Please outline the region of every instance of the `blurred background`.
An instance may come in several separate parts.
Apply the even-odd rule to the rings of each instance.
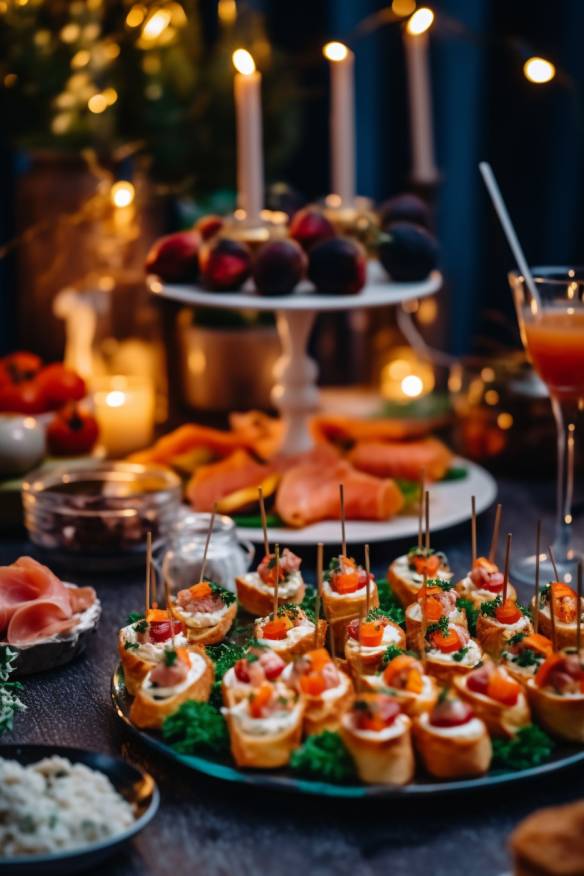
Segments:
[[[584,4],[571,0],[556,3],[496,0],[436,0],[429,40],[435,179],[412,180],[404,22],[416,8],[415,0],[279,0],[152,0],[0,0],[0,157],[0,353],[25,345],[49,359],[62,356],[76,293],[93,302],[99,321],[96,336],[111,370],[161,370],[152,346],[165,330],[144,289],[143,260],[152,241],[163,232],[191,226],[199,215],[233,209],[235,180],[235,128],[231,55],[238,45],[250,49],[263,76],[264,132],[269,208],[287,211],[329,192],[329,71],[321,49],[327,40],[342,39],[355,52],[358,192],[377,203],[404,190],[419,190],[433,205],[446,285],[438,297],[425,302],[416,316],[416,329],[438,353],[422,381],[421,396],[441,387],[464,393],[486,366],[480,357],[503,357],[505,387],[514,368],[511,351],[520,347],[506,276],[513,263],[478,176],[478,160],[492,162],[531,263],[582,262],[582,90],[584,59],[578,42],[584,25]],[[390,350],[409,343],[390,312],[371,322],[367,314],[320,319],[312,343],[325,384],[382,384]],[[535,55],[552,61],[550,81],[536,82],[524,64]],[[500,417],[501,392],[491,385],[491,406]],[[509,428],[508,420],[498,420],[497,435]],[[483,372],[480,405],[489,388]],[[190,407],[206,406],[196,392]]]

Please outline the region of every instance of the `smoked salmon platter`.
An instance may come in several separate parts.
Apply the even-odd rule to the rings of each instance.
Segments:
[[[120,627],[117,645],[120,662],[113,675],[112,698],[115,715],[147,746],[196,771],[225,780],[300,793],[346,797],[452,794],[531,778],[584,761],[584,670],[578,657],[584,602],[580,592],[557,582],[541,582],[529,606],[521,604],[509,579],[509,535],[504,571],[495,562],[499,523],[489,557],[477,557],[474,536],[471,569],[454,571],[444,554],[430,548],[429,523],[423,540],[421,514],[418,541],[377,580],[369,571],[368,547],[362,564],[349,557],[346,548],[323,568],[323,545],[317,545],[317,589],[304,582],[300,559],[288,548],[271,550],[266,532],[266,553],[256,569],[236,579],[229,590],[206,578],[173,593],[166,586],[166,608],[151,607],[149,583],[144,610],[131,615]],[[429,499],[424,495],[428,522]]]

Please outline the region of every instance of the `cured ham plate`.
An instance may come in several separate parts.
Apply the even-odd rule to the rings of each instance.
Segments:
[[[454,467],[466,469],[466,477],[459,480],[447,480],[430,485],[431,519],[433,532],[449,528],[471,519],[471,498],[475,495],[478,515],[488,509],[493,503],[497,494],[497,487],[494,479],[483,467],[458,456],[453,462]],[[346,535],[348,543],[357,544],[394,541],[417,536],[418,518],[416,513],[402,514],[384,522],[347,520]],[[322,521],[300,529],[270,527],[270,539],[276,543],[281,542],[289,546],[319,543],[338,544],[340,537],[339,521]],[[261,528],[238,527],[238,537],[257,543],[263,543],[263,533]]]
[[[296,777],[290,769],[267,770],[253,770],[239,769],[227,760],[211,759],[199,756],[180,754],[164,741],[161,734],[151,731],[142,731],[131,722],[129,716],[130,699],[125,688],[123,671],[120,665],[113,674],[111,693],[114,710],[118,718],[135,738],[151,749],[166,756],[179,765],[221,780],[290,793],[342,798],[365,798],[376,797],[400,799],[433,795],[463,795],[471,791],[480,791],[494,786],[525,781],[568,768],[584,761],[584,751],[581,747],[564,743],[559,743],[548,761],[538,766],[516,771],[507,771],[492,769],[484,777],[451,781],[437,781],[420,774],[409,784],[401,787],[384,785],[346,784],[335,784]]]

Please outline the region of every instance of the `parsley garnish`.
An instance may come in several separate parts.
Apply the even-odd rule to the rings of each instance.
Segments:
[[[495,599],[483,602],[480,607],[480,614],[487,616],[494,617],[496,609],[501,606],[502,602],[501,597],[497,596]]]
[[[227,752],[229,747],[229,739],[225,721],[220,711],[209,703],[194,701],[186,701],[176,712],[165,719],[162,729],[163,737],[170,742],[173,748],[180,753],[184,754],[201,753],[209,753],[215,755],[221,755]]]
[[[222,705],[221,682],[226,672],[233,667],[238,660],[246,657],[251,660],[255,655],[248,654],[249,648],[258,646],[255,639],[251,639],[242,644],[236,644],[228,642],[223,642],[216,645],[206,645],[206,652],[213,661],[215,666],[215,678],[210,698],[211,702],[218,707]]]
[[[23,689],[23,685],[19,682],[8,680],[14,670],[14,665],[17,655],[15,651],[8,647],[4,647],[0,649],[0,735],[7,730],[12,730],[15,714],[20,711],[24,711],[26,707],[18,697],[17,692]]]
[[[455,585],[454,581],[437,578],[427,579],[426,584],[428,588],[433,587],[442,589],[444,591],[448,591],[454,589]]]
[[[537,666],[542,662],[544,658],[531,648],[523,648],[517,655],[514,660],[517,664],[517,665],[522,667]]]
[[[540,764],[549,758],[554,748],[555,744],[541,728],[536,725],[531,724],[520,729],[511,740],[496,738],[492,740],[494,764],[512,770],[523,770]]]
[[[448,616],[442,616],[437,622],[432,624],[428,625],[426,632],[426,636],[432,635],[434,633],[438,632],[444,636],[448,635],[449,629],[449,620]]]
[[[377,579],[377,585],[380,610],[391,620],[404,628],[405,622],[405,612],[403,607],[393,593],[387,580],[383,579]]]
[[[466,615],[469,631],[472,637],[476,636],[476,624],[480,611],[469,599],[460,597],[462,598],[457,599],[456,606],[458,610],[464,610]]]
[[[338,733],[327,731],[309,736],[301,747],[294,751],[290,760],[290,765],[293,771],[310,778],[336,783],[348,781],[355,778],[355,769],[354,764]]]
[[[285,616],[295,620],[299,617],[300,611],[300,606],[295,604],[289,603],[285,603],[278,606],[277,613],[278,617]]]
[[[516,633],[508,640],[508,644],[512,646],[519,644],[522,640],[526,637],[527,633],[523,631],[519,631],[521,632]]]
[[[127,620],[126,625],[131,625],[139,621],[144,619],[144,613],[142,612],[134,611],[129,614]]]
[[[388,646],[384,652],[383,656],[381,660],[381,665],[383,669],[396,657],[402,654],[406,653],[403,649],[393,644]]]
[[[208,580],[205,582],[208,583],[211,589],[213,595],[219,596],[226,606],[231,605],[236,599],[235,595],[229,590],[212,581]]]
[[[540,592],[539,598],[540,608],[545,607],[550,598],[551,584],[546,584],[541,587]]]
[[[134,624],[133,629],[138,633],[142,634],[147,632],[149,626],[147,620],[140,620]]]
[[[178,657],[176,650],[170,649],[165,649],[164,654],[164,662],[167,667],[171,667],[175,665],[177,661]]]
[[[139,643],[132,642],[128,641],[126,641],[124,645],[125,650],[137,650],[139,647]]]
[[[312,587],[307,587],[300,607],[305,613],[308,618],[313,622],[315,621],[316,597],[316,590]]]
[[[469,648],[466,646],[454,653],[452,655],[453,660],[457,662],[461,662],[469,651]]]

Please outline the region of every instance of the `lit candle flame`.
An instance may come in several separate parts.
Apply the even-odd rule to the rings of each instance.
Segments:
[[[326,44],[323,49],[323,53],[326,59],[333,62],[339,62],[344,60],[347,56],[349,51],[346,45],[337,41],[333,41]]]
[[[432,26],[434,19],[434,13],[429,7],[421,7],[410,17],[406,25],[407,31],[410,35],[417,36],[423,34]]]
[[[552,80],[556,74],[556,68],[550,61],[541,57],[535,56],[528,59],[524,64],[523,71],[526,78],[531,82],[535,84],[544,84]]]
[[[135,198],[135,189],[132,183],[128,181],[118,181],[111,187],[110,194],[110,198],[114,206],[118,208],[124,208],[130,206],[133,202]]]
[[[246,49],[237,49],[232,56],[232,61],[235,68],[240,74],[248,76],[253,74],[255,72],[256,68],[254,60],[251,54]]]

